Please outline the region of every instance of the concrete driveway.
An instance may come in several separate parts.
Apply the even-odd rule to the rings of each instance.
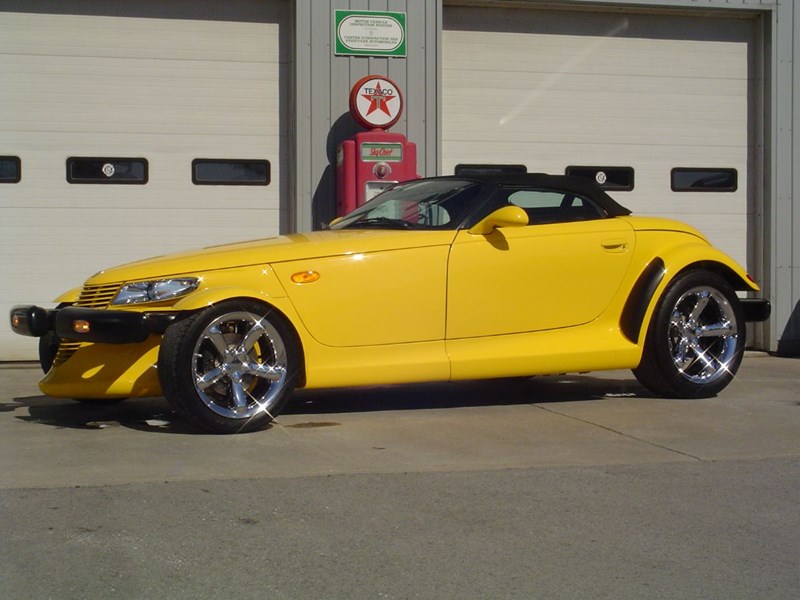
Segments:
[[[800,585],[800,360],[749,354],[735,382],[716,399],[688,401],[650,397],[628,372],[298,393],[292,406],[267,431],[235,436],[214,436],[195,431],[176,419],[162,398],[89,405],[41,397],[35,385],[40,373],[34,365],[0,365],[0,477],[3,597],[269,598],[638,598],[794,598]]]

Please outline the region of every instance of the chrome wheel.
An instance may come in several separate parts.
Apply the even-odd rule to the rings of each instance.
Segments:
[[[703,287],[695,287],[685,292],[676,303],[671,316],[668,328],[668,342],[670,355],[678,372],[689,381],[696,384],[707,384],[729,373],[730,367],[739,350],[739,334],[736,316],[732,306],[725,296],[716,290]]]
[[[745,344],[744,316],[742,306],[731,284],[718,273],[697,269],[678,274],[666,289],[654,311],[649,325],[640,363],[633,371],[640,383],[657,394],[680,398],[710,397],[718,393],[732,381],[741,363]]]
[[[274,416],[271,412],[277,401],[286,381],[288,369],[286,345],[280,333],[267,318],[248,311],[239,311],[223,314],[209,322],[197,338],[193,350],[192,373],[196,393],[205,405],[215,413],[227,419],[249,419],[260,414],[267,414],[271,420]]]
[[[174,410],[187,421],[214,433],[238,433],[262,429],[276,418],[288,401],[302,372],[303,359],[302,348],[295,330],[286,317],[265,303],[243,298],[228,300],[181,318],[167,328],[159,350],[158,373],[162,391]]]

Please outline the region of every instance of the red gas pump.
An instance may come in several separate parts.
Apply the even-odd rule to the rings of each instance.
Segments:
[[[399,89],[392,81],[382,76],[370,75],[358,81],[353,87],[350,94],[350,111],[356,121],[370,130],[355,135],[353,139],[342,142],[337,149],[337,216],[344,216],[394,183],[419,178],[416,169],[416,145],[406,140],[404,135],[385,131],[400,119],[403,107],[403,99]]]

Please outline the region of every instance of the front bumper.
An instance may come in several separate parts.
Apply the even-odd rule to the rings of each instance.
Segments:
[[[11,329],[17,334],[38,337],[53,331],[63,339],[85,342],[120,344],[131,344],[144,342],[152,334],[163,334],[168,326],[177,319],[181,313],[169,312],[138,312],[77,307],[72,306],[54,309],[45,309],[34,305],[14,306],[10,312]]]

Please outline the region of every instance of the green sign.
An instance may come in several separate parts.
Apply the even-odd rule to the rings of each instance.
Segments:
[[[363,143],[361,146],[361,159],[365,162],[393,162],[402,161],[403,155],[403,146],[399,143]]]
[[[346,56],[375,56],[406,57],[406,12],[391,12],[335,10],[335,54]]]

